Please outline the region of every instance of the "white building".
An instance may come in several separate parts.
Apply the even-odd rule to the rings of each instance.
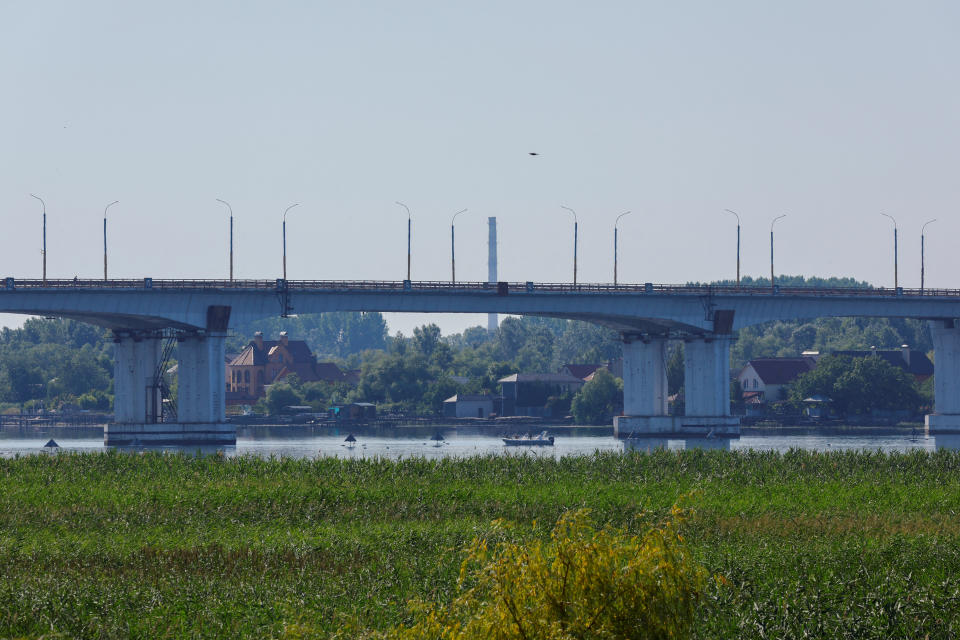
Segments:
[[[779,401],[786,398],[787,387],[800,375],[813,369],[815,365],[815,359],[807,356],[798,358],[765,358],[750,360],[737,376],[741,386],[744,400],[750,403],[760,404]]]
[[[468,418],[488,418],[494,410],[494,399],[491,395],[479,394],[457,394],[444,401],[444,407],[443,412],[445,417]]]

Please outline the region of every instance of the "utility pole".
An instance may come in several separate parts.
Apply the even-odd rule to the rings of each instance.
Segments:
[[[776,217],[775,217],[771,223],[770,232],[770,254],[771,276],[771,291],[775,291],[774,258],[774,233],[773,229],[776,222],[782,218],[786,217],[786,213]]]
[[[46,267],[47,263],[46,234],[47,224],[45,206],[45,202],[38,196],[31,193],[30,196],[40,201],[42,205],[43,228],[42,235],[42,280],[44,287],[47,282],[46,272],[47,273]]]
[[[577,280],[577,258],[578,236],[578,221],[576,212],[572,208],[561,205],[562,208],[572,213],[574,217],[574,243],[573,266],[573,284],[576,288]]]
[[[738,213],[729,209],[725,209],[725,211],[735,216],[737,220],[737,249],[736,272],[736,279],[737,285],[739,288],[741,282],[740,271],[740,261],[741,239],[741,222]]]
[[[614,277],[613,282],[616,287],[618,280],[618,239],[618,231],[617,224],[621,218],[631,213],[631,211],[625,211],[618,216],[615,221],[614,232]]]
[[[216,200],[227,206],[230,213],[229,236],[229,277],[231,284],[234,279],[234,258],[233,241],[234,219],[231,205],[222,199],[217,198]]]

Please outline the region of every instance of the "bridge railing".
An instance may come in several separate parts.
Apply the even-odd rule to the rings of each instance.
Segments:
[[[552,283],[518,282],[495,283],[481,282],[340,280],[258,280],[154,279],[150,278],[136,279],[19,279],[8,278],[0,281],[0,296],[4,291],[23,290],[150,290],[180,291],[189,290],[289,291],[390,291],[464,293],[488,292],[492,295],[500,295],[557,293],[711,295],[736,295],[759,296],[782,295],[864,297],[960,297],[960,289],[865,288],[845,287],[787,287],[686,284],[668,284]]]

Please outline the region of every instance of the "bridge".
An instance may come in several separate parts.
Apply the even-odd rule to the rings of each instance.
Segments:
[[[597,323],[619,332],[624,345],[624,415],[614,419],[617,433],[739,435],[739,419],[729,412],[729,351],[736,329],[770,321],[827,317],[897,317],[930,320],[936,358],[935,413],[926,417],[930,432],[960,432],[960,289],[812,288],[637,284],[585,284],[381,281],[235,280],[54,280],[5,279],[0,287],[0,312],[70,318],[112,329],[115,345],[115,421],[105,431],[106,444],[178,442],[191,443],[232,443],[236,432],[225,421],[224,344],[230,325],[275,315],[352,311],[466,313],[497,313],[565,318]],[[667,411],[666,346],[669,339],[685,340],[685,416],[669,416]],[[164,411],[162,374],[176,344],[179,377],[175,416]]]

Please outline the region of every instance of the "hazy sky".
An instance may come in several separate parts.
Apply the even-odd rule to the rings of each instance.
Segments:
[[[227,276],[227,212],[214,198],[231,201],[236,217],[236,266],[238,278],[276,278],[281,272],[281,212],[298,201],[288,220],[288,273],[294,279],[403,279],[406,266],[406,217],[396,199],[413,210],[413,279],[437,280],[450,278],[450,215],[469,207],[457,220],[458,280],[486,279],[486,217],[497,216],[500,230],[500,280],[570,281],[572,274],[572,218],[560,205],[576,208],[580,219],[580,281],[611,281],[613,220],[624,209],[634,213],[621,221],[620,281],[673,283],[734,277],[736,221],[722,209],[739,210],[743,221],[743,272],[754,276],[768,273],[770,220],[787,212],[777,226],[777,273],[847,276],[892,285],[892,224],[878,212],[891,212],[900,223],[900,284],[919,286],[920,225],[938,217],[927,231],[927,286],[960,287],[958,199],[960,156],[960,3],[912,1],[490,2],[61,2],[1,0],[0,10],[0,275],[40,277],[41,208],[28,192],[45,198],[48,212],[48,267],[50,277],[102,276],[102,207],[120,199],[110,213],[110,274],[118,277],[207,278]],[[390,316],[391,331],[438,319],[445,332],[484,322],[482,316]]]

